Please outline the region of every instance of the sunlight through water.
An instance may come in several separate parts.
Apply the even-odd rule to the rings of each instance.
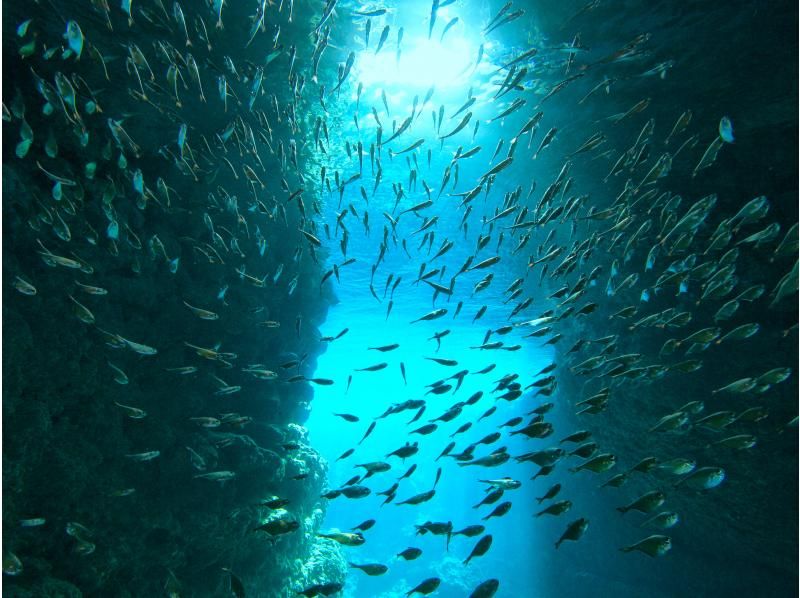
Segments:
[[[356,62],[357,78],[366,86],[386,84],[405,87],[427,87],[434,85],[442,89],[455,87],[464,84],[468,78],[470,66],[477,51],[477,46],[470,43],[463,37],[453,32],[442,43],[434,39],[430,40],[420,37],[403,40],[402,59],[398,62],[394,46],[383,49],[381,53],[370,51],[361,52]]]

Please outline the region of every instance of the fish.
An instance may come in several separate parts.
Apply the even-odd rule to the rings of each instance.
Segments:
[[[468,557],[462,563],[466,565],[474,558],[482,556],[486,554],[492,545],[493,539],[492,534],[487,534],[480,539],[473,548]]]
[[[396,555],[398,558],[402,558],[405,560],[415,560],[422,555],[422,550],[414,547],[410,547],[405,549]]]
[[[410,322],[411,324],[416,323],[420,321],[431,321],[442,317],[447,314],[448,309],[444,308],[440,308],[427,313],[424,315],[417,319]]]
[[[459,22],[459,17],[453,17],[445,26],[441,34],[440,39],[440,43],[442,42],[447,32],[454,26]]]
[[[366,540],[363,535],[359,532],[352,533],[348,532],[329,532],[325,533],[316,533],[318,537],[331,540],[343,546],[359,546],[364,544]]]
[[[370,347],[367,349],[382,352],[387,352],[395,350],[401,346],[397,343],[392,343],[392,344],[374,347]]]
[[[211,311],[200,308],[195,307],[191,305],[184,301],[184,305],[194,314],[201,319],[208,320],[219,320],[219,315]]]
[[[477,504],[472,507],[477,508],[485,504],[492,504],[496,502],[503,496],[504,492],[504,488],[499,488],[490,492]]]
[[[407,458],[417,453],[419,449],[417,442],[411,443],[407,442],[407,443],[394,451],[391,452],[386,455],[387,459],[390,456],[396,456],[400,457],[403,461]]]
[[[487,520],[494,517],[499,517],[503,516],[509,512],[513,504],[509,501],[504,501],[506,502],[501,503],[486,516],[481,519],[483,520]]]
[[[563,500],[551,504],[547,507],[533,516],[538,517],[546,514],[558,516],[568,511],[572,506],[572,502],[568,500]]]
[[[30,283],[16,275],[13,284],[14,288],[24,295],[32,296],[37,294],[37,289]]]
[[[366,531],[374,526],[377,521],[373,519],[369,519],[362,522],[358,525],[351,529],[361,531]]]
[[[558,483],[550,487],[543,496],[536,499],[539,504],[545,501],[553,498],[560,492],[561,488],[561,484]]]
[[[46,523],[46,518],[37,517],[36,518],[22,519],[18,522],[20,527],[26,528],[35,527],[40,527]]]
[[[720,137],[724,142],[729,143],[733,143],[735,139],[733,132],[733,125],[731,119],[727,116],[723,116],[720,120],[718,128]]]
[[[495,578],[491,578],[482,582],[477,585],[468,598],[492,598],[496,593],[499,588],[500,584],[499,580]]]
[[[703,467],[696,469],[681,479],[672,486],[677,487],[685,485],[692,489],[703,491],[712,489],[718,487],[726,479],[726,473],[724,469],[720,467]]]
[[[82,322],[88,324],[94,324],[95,320],[95,316],[90,310],[75,299],[72,295],[67,295],[70,299],[75,305],[75,314],[78,319]]]
[[[355,450],[356,449],[350,448],[352,449],[348,449],[337,458],[336,461],[338,461],[346,458],[354,454]]]
[[[561,544],[566,540],[577,541],[583,536],[588,528],[589,522],[586,518],[580,518],[570,523],[559,539],[555,544],[555,548],[558,549]]]
[[[622,515],[631,510],[637,510],[644,513],[650,513],[662,505],[666,499],[665,494],[660,491],[651,491],[641,496],[625,506],[617,507],[617,509]]]
[[[670,537],[662,535],[652,535],[631,545],[619,549],[623,552],[639,551],[652,557],[663,556],[672,549],[672,542]]]
[[[270,537],[274,537],[287,534],[297,530],[301,525],[296,521],[285,519],[273,519],[251,530],[252,532],[261,531],[267,533]]]
[[[310,598],[322,595],[323,596],[330,596],[334,595],[342,590],[344,586],[342,583],[336,582],[328,582],[320,584],[314,584],[305,588],[297,593],[299,594]]]
[[[452,533],[452,535],[463,535],[467,537],[474,537],[482,534],[486,530],[485,526],[481,525],[472,525]]]
[[[406,594],[407,597],[418,593],[418,594],[427,595],[432,593],[437,590],[441,583],[441,579],[436,577],[428,578],[424,580],[408,592]],[[433,1],[437,3],[437,0]]]
[[[8,551],[3,555],[3,573],[12,577],[21,575],[24,571],[24,567],[22,562],[17,555],[12,552]]]
[[[160,451],[156,450],[146,451],[144,452],[127,454],[126,457],[134,461],[144,462],[153,460],[160,456]]]
[[[147,415],[146,411],[135,407],[124,405],[120,403],[115,401],[116,405],[124,410],[128,416],[133,419],[144,419]]]
[[[384,362],[376,364],[362,368],[358,368],[353,371],[361,371],[372,372],[379,371],[388,367],[388,364]]]
[[[348,422],[353,423],[360,421],[360,418],[357,416],[352,414],[342,413],[333,413],[334,416],[340,417],[344,420]]]
[[[389,35],[390,30],[390,26],[386,25],[382,31],[375,53],[377,55],[380,51],[387,40]]]
[[[652,527],[663,530],[673,528],[679,521],[679,516],[677,513],[668,511],[659,513],[639,524],[639,527]]]
[[[584,470],[591,471],[595,473],[599,473],[607,471],[616,465],[616,456],[610,453],[603,453],[596,456],[569,470],[574,473]]]
[[[376,425],[376,422],[372,421],[374,422],[371,422],[367,429],[367,430],[364,435],[359,442],[360,445],[371,433],[374,429]]]
[[[68,46],[76,56],[76,60],[79,60],[82,54],[84,42],[84,38],[83,33],[78,23],[73,20],[67,21],[67,28],[63,37],[67,42]]]
[[[377,576],[384,575],[388,571],[388,567],[385,565],[376,563],[358,564],[350,562],[348,564],[351,568],[355,568],[360,570],[369,576]]]
[[[418,505],[427,502],[433,498],[435,494],[435,490],[430,490],[425,492],[414,495],[402,501],[395,503],[398,505]]]

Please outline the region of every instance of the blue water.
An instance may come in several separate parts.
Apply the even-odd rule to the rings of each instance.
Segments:
[[[438,593],[443,596],[462,596],[483,580],[503,573],[521,588],[530,587],[539,574],[528,556],[552,543],[534,524],[529,507],[537,490],[531,484],[507,494],[496,504],[473,509],[484,494],[477,479],[507,476],[523,479],[531,476],[531,467],[509,463],[499,468],[458,467],[451,457],[434,460],[451,440],[449,436],[466,421],[474,421],[495,404],[498,410],[456,437],[455,453],[497,429],[499,425],[534,408],[540,401],[497,402],[490,391],[502,376],[519,372],[535,373],[550,363],[551,351],[528,344],[516,352],[468,349],[483,343],[484,331],[506,325],[510,306],[501,309],[501,292],[516,278],[511,270],[498,270],[489,288],[465,299],[461,313],[454,318],[457,301],[441,296],[433,303],[433,289],[421,282],[414,286],[421,261],[428,261],[427,269],[447,267],[445,275],[431,280],[445,286],[474,249],[476,233],[471,230],[466,241],[458,228],[462,216],[455,208],[460,199],[443,195],[439,205],[449,202],[454,208],[422,211],[424,215],[439,216],[432,257],[446,237],[456,242],[453,250],[431,263],[426,248],[417,250],[422,233],[410,236],[424,221],[410,212],[401,217],[396,237],[406,240],[412,261],[390,239],[387,257],[375,274],[374,285],[380,304],[369,293],[370,266],[377,256],[385,219],[378,215],[394,207],[389,182],[408,180],[405,155],[389,159],[383,147],[383,185],[369,203],[371,238],[352,233],[348,255],[358,262],[341,270],[341,283],[334,288],[341,302],[331,308],[321,334],[333,336],[346,327],[351,329],[319,358],[316,376],[335,378],[337,385],[317,389],[308,426],[312,443],[330,461],[329,479],[332,489],[362,470],[353,468],[356,463],[381,460],[407,440],[419,442],[420,452],[402,464],[397,456],[387,459],[393,468],[366,481],[374,494],[356,501],[341,497],[329,502],[325,526],[346,530],[371,517],[377,524],[365,533],[368,542],[362,547],[345,549],[347,559],[357,563],[387,563],[391,570],[383,577],[370,578],[355,570],[348,578],[347,595],[401,595],[427,577],[438,576],[445,580]],[[444,536],[416,535],[414,526],[429,521],[453,522],[454,530],[483,522],[495,540],[489,553],[465,566],[461,564],[480,537],[454,536],[447,553]],[[389,147],[401,149],[420,136],[432,140],[434,133],[429,111],[446,102],[448,107],[462,104],[467,92],[466,80],[439,88],[426,110],[407,133]],[[393,114],[410,115],[414,94],[423,99],[430,82],[395,81],[390,74],[373,84],[384,88]],[[427,408],[418,422],[407,424],[417,411],[411,410],[379,420],[374,431],[349,459],[333,461],[360,439],[369,423],[393,403],[425,397]],[[434,149],[434,160],[428,169],[424,150],[417,157],[420,168],[418,190],[402,202],[401,209],[425,200],[420,181],[424,179],[436,194],[448,153]],[[439,429],[427,436],[407,434],[482,389],[484,396],[452,422],[439,422]],[[474,372],[494,363],[497,368],[484,375],[468,374],[457,394],[425,395],[426,385],[464,369]],[[505,437],[490,446],[479,445],[474,456],[481,457],[502,445],[512,454],[522,454],[535,443],[526,439]],[[360,120],[362,131],[376,126],[364,107],[382,106],[379,91],[368,87],[361,100]],[[393,504],[431,488],[439,466],[443,471],[434,499],[420,506]],[[384,497],[374,493],[389,487],[413,462],[418,469],[401,483],[393,502],[381,507]],[[393,295],[395,303],[387,320],[388,295],[382,298],[388,274],[403,278]],[[480,522],[498,503],[511,498],[516,506],[503,518]],[[386,361],[390,367],[378,372],[354,372],[351,389],[345,395],[346,378],[353,370]],[[459,288],[468,288],[484,277],[488,269],[459,276]],[[394,556],[411,545],[423,549],[423,557],[407,562]],[[447,307],[447,315],[434,321],[409,323],[435,308]],[[462,161],[460,178],[469,181],[478,176],[483,160],[473,167]],[[497,241],[496,237],[476,256],[475,263],[493,256]],[[357,414],[362,420],[354,425],[332,415],[333,411]],[[438,357],[458,360],[457,367],[445,367],[422,357]],[[399,349],[383,354],[367,347],[400,343]],[[437,353],[433,334],[450,329]],[[472,319],[483,304],[489,306],[484,316],[473,325]],[[461,116],[442,125],[442,134],[459,122]],[[355,188],[345,195],[344,207],[358,195]],[[408,385],[403,382],[399,363],[405,363]],[[333,201],[326,221],[335,220]],[[350,173],[358,166],[354,160],[343,172]],[[351,230],[360,228],[351,217],[347,219]],[[502,338],[510,346],[515,334]],[[404,43],[413,48],[413,33]],[[466,44],[474,57],[477,45]],[[464,43],[463,37],[454,41],[456,48]],[[483,209],[483,197],[474,200]],[[380,118],[389,119],[381,108]]]
[[[545,115],[532,137],[518,138],[514,164],[503,173],[489,195],[482,192],[473,202],[466,233],[459,198],[450,195],[470,190],[486,170],[506,157],[513,136],[534,113],[547,90],[566,76],[547,64],[556,58],[529,61],[535,94],[523,94],[529,105],[508,117],[491,122],[516,96],[490,101],[502,79],[492,64],[499,55],[520,54],[540,32],[507,27],[501,36],[480,36],[480,27],[500,7],[478,4],[440,9],[433,41],[426,40],[428,2],[403,2],[402,9],[372,20],[371,50],[358,52],[352,77],[334,106],[330,106],[331,148],[349,142],[354,150],[351,159],[339,150],[327,156],[328,177],[337,168],[342,181],[359,171],[355,145],[357,138],[364,141],[364,175],[339,194],[322,192],[323,219],[333,231],[337,216],[353,204],[359,217],[349,214],[342,220],[349,230],[347,257],[357,262],[340,270],[341,280],[329,279],[339,303],[331,307],[322,330],[324,336],[334,336],[346,327],[350,332],[332,343],[319,359],[315,376],[336,379],[334,387],[317,387],[308,424],[312,443],[329,462],[329,489],[339,487],[362,470],[356,463],[387,460],[393,469],[362,482],[373,490],[371,497],[328,501],[324,529],[347,531],[366,519],[378,520],[365,534],[367,542],[359,548],[343,548],[346,560],[389,565],[389,573],[373,578],[353,569],[346,581],[346,596],[400,596],[428,577],[441,577],[438,596],[465,596],[483,579],[500,578],[499,596],[674,596],[693,587],[692,576],[703,576],[702,561],[693,561],[691,529],[681,525],[669,532],[684,556],[654,559],[617,550],[646,536],[636,525],[646,518],[635,512],[622,521],[615,508],[656,487],[669,489],[669,475],[633,476],[622,490],[597,488],[607,477],[632,466],[650,451],[642,423],[616,470],[605,475],[567,471],[582,460],[573,456],[560,463],[551,475],[529,481],[539,466],[512,460],[498,468],[459,467],[452,458],[435,459],[450,440],[449,435],[466,421],[475,422],[465,434],[457,436],[454,454],[515,416],[524,416],[545,401],[556,405],[546,416],[557,432],[547,439],[504,436],[490,447],[478,446],[474,456],[480,457],[503,445],[512,456],[556,446],[568,433],[585,428],[597,431],[591,416],[576,417],[574,403],[588,397],[604,385],[595,380],[556,390],[552,397],[533,397],[533,390],[514,402],[497,401],[490,391],[501,376],[517,372],[524,387],[556,356],[551,346],[542,346],[555,332],[568,332],[572,338],[596,338],[609,333],[578,317],[559,324],[552,333],[538,338],[520,340],[527,333],[541,327],[515,329],[510,335],[492,337],[509,345],[522,344],[520,351],[479,351],[485,331],[539,316],[557,303],[546,298],[556,287],[536,268],[524,267],[525,255],[540,255],[546,246],[567,246],[593,230],[579,222],[554,227],[555,235],[546,239],[551,228],[522,230],[532,233],[527,246],[518,255],[511,255],[521,235],[505,229],[518,213],[488,225],[484,221],[503,209],[504,195],[519,186],[524,199],[535,184],[531,198],[521,203],[532,207],[563,166],[565,154],[578,148],[613,112],[624,112],[644,96],[669,90],[672,77],[635,79],[626,85],[639,90],[609,97],[601,93],[576,112],[574,102],[564,104],[561,97],[583,97],[595,85],[579,81],[580,92],[563,92],[542,105]],[[609,201],[623,186],[600,183],[614,162],[595,155],[575,158],[568,176],[575,177],[569,194],[588,193],[596,200]],[[499,254],[501,263],[491,268],[459,275],[456,294],[432,301],[434,291],[423,283],[414,285],[421,261],[446,271],[430,280],[446,286],[474,251],[479,234],[492,234],[472,264]],[[452,521],[455,530],[484,522],[494,542],[486,556],[461,564],[480,537],[454,537],[448,552],[443,537],[415,535],[415,526],[427,521]],[[422,112],[401,138],[382,147],[381,161],[384,177],[374,196],[368,145],[377,138],[373,106],[383,126],[383,140],[415,109]],[[356,445],[370,422],[390,405],[409,399],[426,398],[427,410],[418,422],[408,424],[415,410],[380,419],[368,440]],[[484,397],[429,436],[408,435],[461,400],[482,389]],[[485,495],[478,479],[509,476],[524,483],[495,504],[472,508]],[[424,395],[430,383],[467,368],[472,373],[494,362],[497,367],[487,375],[469,374],[456,395]],[[540,509],[535,499],[557,482],[563,485],[557,500],[572,500],[567,515],[532,517]],[[567,542],[557,551],[552,548],[568,523],[583,515],[591,521],[588,532],[578,544]],[[428,199],[422,184],[429,184],[436,207],[401,217],[395,231],[384,216]],[[478,156],[459,161],[458,184],[454,172],[440,196],[443,172],[458,149],[482,146]],[[633,117],[629,126],[607,131],[618,143],[632,144],[646,118]],[[443,468],[434,499],[419,506],[393,504],[420,492],[430,490],[438,467]],[[345,259],[340,250],[341,229],[331,240],[321,237],[329,255],[324,271]],[[374,493],[387,489],[412,463],[418,465],[411,478],[402,481],[392,504]],[[405,462],[385,456],[407,441],[419,441],[420,452]],[[438,216],[433,244],[418,247],[425,233],[410,234],[425,223],[424,217]],[[462,132],[440,145],[435,136],[449,133],[468,110],[475,116]],[[522,295],[504,306],[505,290],[517,276],[525,279]],[[496,504],[509,499],[514,504],[507,516],[481,522]],[[593,39],[595,51],[614,51],[621,45],[610,34]],[[446,307],[450,312],[438,321],[409,323],[434,308]],[[546,132],[556,126],[557,136],[535,161],[530,159]],[[423,556],[411,563],[395,555],[410,545],[423,549]],[[372,51],[385,22],[393,30],[381,54]],[[624,412],[605,418],[612,430],[631,427]],[[487,290],[472,295],[468,290],[491,271],[495,276]],[[427,141],[417,151],[392,158],[388,148],[395,152],[422,138]],[[384,233],[389,225],[386,256],[372,275]],[[659,125],[665,136],[680,110],[675,106]],[[680,445],[657,452],[665,460],[686,455]],[[363,47],[363,22],[356,19],[352,46]],[[395,61],[397,27],[404,26],[403,56]],[[445,238],[456,243],[446,255],[430,262]],[[459,365],[449,369],[423,357],[455,358]],[[532,305],[511,319],[511,307],[532,297]],[[383,354],[367,348],[398,342],[400,349]],[[456,118],[450,118],[472,94],[479,100]],[[440,43],[440,30],[453,16],[461,17]],[[389,294],[384,294],[387,276],[394,276],[388,292],[393,295],[392,313],[386,318]],[[352,371],[386,361],[390,367],[379,372]],[[540,48],[566,42],[557,32],[553,39],[539,39]],[[392,183],[401,185],[405,194],[396,210]],[[362,418],[351,424],[331,414],[344,411]],[[561,346],[560,370],[580,360],[564,354]],[[436,353],[436,331],[451,330]],[[645,387],[633,383],[629,396],[645,396]],[[596,255],[604,269],[598,284],[605,285],[609,264]],[[364,235],[363,211],[369,211],[370,236]],[[626,68],[631,76],[646,69],[635,62]],[[489,306],[482,320],[471,322],[480,306]],[[412,192],[408,172],[417,169],[417,186]],[[494,404],[497,412],[480,421],[476,419]],[[445,105],[445,121],[436,129],[440,106]],[[346,449],[357,448],[347,460],[335,461]],[[409,384],[404,384],[398,367],[404,362]],[[431,101],[420,108],[432,85],[436,88]],[[457,300],[464,300],[462,312],[453,319]],[[472,67],[483,42],[484,60]],[[364,185],[370,202],[363,202],[358,186]],[[490,162],[499,139],[505,140],[496,157]],[[395,293],[390,290],[398,276],[403,278]],[[365,87],[359,100],[356,93],[359,81]],[[410,260],[398,243],[405,239]],[[349,392],[344,392],[349,374],[353,376]],[[506,237],[497,252],[500,231]],[[379,302],[368,289],[371,280]]]
[[[428,309],[427,293],[418,291],[385,321],[383,311],[376,304],[351,302],[341,304],[330,311],[324,332],[334,334],[348,325],[351,330],[318,360],[318,375],[336,376],[343,383],[343,373],[386,360],[390,366],[381,372],[355,372],[350,390],[346,395],[341,384],[317,390],[308,426],[313,444],[331,461],[328,475],[332,488],[359,472],[353,464],[380,460],[407,440],[420,442],[420,452],[402,464],[397,456],[389,458],[392,470],[372,477],[364,483],[376,490],[385,490],[413,463],[418,466],[414,473],[400,484],[395,502],[430,489],[439,466],[443,469],[434,499],[419,506],[389,504],[380,507],[385,497],[374,495],[353,501],[341,496],[329,503],[325,527],[347,530],[372,517],[378,523],[364,534],[369,542],[360,548],[345,549],[351,562],[377,562],[390,564],[390,571],[385,578],[368,578],[357,573],[349,577],[348,591],[353,595],[394,595],[411,587],[408,582],[436,575],[451,581],[441,592],[443,596],[463,596],[465,590],[503,570],[514,574],[520,586],[532,583],[537,574],[527,555],[551,544],[534,526],[529,507],[536,492],[532,484],[507,494],[502,500],[513,499],[515,506],[504,518],[484,522],[495,541],[489,554],[465,567],[461,564],[478,538],[453,537],[449,554],[444,549],[444,536],[415,536],[414,525],[429,521],[452,521],[455,530],[477,523],[497,505],[485,505],[478,509],[470,508],[482,498],[482,487],[475,479],[507,475],[518,479],[530,477],[531,468],[510,463],[499,468],[458,467],[450,457],[433,462],[449,441],[448,436],[466,421],[473,421],[494,404],[498,410],[457,437],[455,453],[497,429],[497,425],[533,409],[534,401],[496,402],[489,391],[502,375],[520,371],[537,371],[549,362],[548,351],[531,349],[511,353],[471,351],[463,348],[482,341],[467,319],[474,310],[468,307],[454,322],[448,315],[438,321],[408,325],[409,321]],[[495,362],[498,368],[482,376],[469,374],[456,395],[427,395],[427,409],[419,422],[406,426],[417,410],[408,411],[379,420],[375,429],[351,457],[334,463],[333,459],[358,442],[372,418],[382,414],[390,404],[424,396],[425,385],[464,368],[475,371]],[[464,400],[479,389],[486,393],[477,404],[465,407],[461,416],[450,422],[439,422],[439,429],[427,437],[407,435],[409,431],[442,414],[455,400]],[[474,451],[477,458],[504,444],[512,454],[521,454],[534,444],[531,440],[504,440],[488,447],[480,446]],[[393,556],[410,545],[423,549],[423,556],[416,561],[395,560]],[[400,343],[400,349],[384,355],[365,349],[375,341]],[[423,356],[457,357],[459,365],[452,369],[419,358]],[[425,340],[446,326],[452,331],[435,354],[435,341]],[[332,415],[333,411],[358,414],[362,420],[354,425]],[[406,363],[408,386],[403,383],[399,368],[400,362]],[[501,324],[493,318],[486,325]]]
[[[538,595],[549,562],[533,556],[551,552],[572,513],[583,513],[594,498],[570,494],[574,512],[562,517],[532,517],[538,509],[535,498],[569,475],[564,471],[528,481],[539,468],[535,464],[510,461],[498,468],[460,467],[449,456],[435,461],[456,429],[467,421],[475,422],[467,432],[456,436],[455,454],[494,431],[505,432],[498,442],[474,449],[478,458],[504,445],[512,456],[557,445],[559,434],[543,440],[531,440],[497,427],[516,416],[524,416],[546,401],[557,403],[547,417],[557,430],[569,430],[572,417],[564,402],[526,392],[517,402],[497,401],[491,391],[502,376],[517,373],[524,387],[554,358],[552,348],[542,346],[547,337],[519,340],[536,327],[489,339],[523,347],[517,351],[470,349],[484,342],[484,332],[508,325],[512,307],[529,296],[534,303],[514,318],[516,322],[539,315],[545,308],[537,270],[532,274],[507,266],[520,235],[502,242],[500,266],[459,275],[455,300],[440,295],[434,303],[432,288],[416,281],[420,262],[427,262],[427,269],[447,267],[444,275],[430,279],[445,286],[474,251],[479,233],[493,236],[476,256],[472,265],[495,255],[501,227],[509,226],[514,215],[487,227],[479,218],[501,211],[504,187],[475,199],[466,236],[460,226],[463,209],[456,209],[461,200],[448,194],[467,191],[485,170],[500,135],[517,130],[529,116],[528,111],[489,125],[487,121],[500,111],[486,100],[494,94],[492,69],[485,59],[472,77],[470,65],[478,54],[480,36],[461,25],[450,31],[442,44],[428,43],[419,23],[414,22],[404,37],[403,47],[444,47],[440,52],[414,50],[396,66],[393,49],[388,42],[382,56],[359,54],[355,80],[366,84],[356,112],[356,96],[337,103],[341,139],[374,139],[376,124],[369,110],[374,105],[384,126],[384,140],[394,117],[396,124],[412,112],[415,94],[420,106],[431,85],[436,84],[434,96],[408,132],[382,149],[383,182],[366,206],[357,189],[362,180],[348,186],[340,208],[336,193],[322,195],[327,209],[323,219],[333,227],[338,212],[352,202],[370,214],[370,237],[351,214],[343,220],[350,230],[348,253],[357,262],[340,270],[341,282],[330,282],[340,302],[331,308],[320,334],[331,337],[349,328],[318,360],[315,376],[336,379],[335,386],[317,388],[308,425],[311,442],[329,461],[329,487],[336,488],[361,471],[357,463],[387,460],[393,469],[362,482],[374,491],[368,498],[351,500],[342,496],[328,502],[325,528],[345,531],[370,518],[378,520],[361,548],[343,548],[349,562],[388,564],[387,575],[371,578],[354,569],[348,577],[346,596],[400,596],[427,577],[443,578],[438,596],[465,596],[485,578],[502,579],[500,595]],[[427,198],[421,184],[424,179],[432,190],[437,207],[419,212],[423,217],[439,216],[432,251],[417,248],[424,233],[411,234],[425,221],[411,212],[402,216],[396,230],[397,239],[405,239],[413,260],[389,237],[387,256],[375,273],[373,285],[380,302],[369,293],[371,266],[377,258],[386,220],[381,213],[395,214]],[[482,523],[494,541],[487,555],[462,564],[480,537],[454,536],[446,552],[444,536],[416,535],[414,526],[429,521],[452,522],[455,530]],[[468,97],[469,90],[482,98],[471,108],[482,121],[473,144],[474,120],[440,152],[430,112],[447,105],[440,135],[451,131],[464,115],[449,118]],[[369,423],[394,403],[423,397],[428,403],[420,421],[408,424],[416,409],[379,420],[371,436],[357,446]],[[427,436],[408,434],[479,390],[485,392],[481,400]],[[509,491],[495,504],[473,508],[485,494],[478,479],[506,477],[524,481],[521,489]],[[474,372],[495,363],[496,369],[484,375],[468,374],[457,394],[425,395],[427,385],[465,369]],[[454,176],[438,200],[442,173],[460,144],[464,151],[479,144],[483,148],[479,155],[459,162],[459,185],[453,190]],[[401,150],[420,137],[428,141],[416,152],[417,192],[408,192],[409,154],[390,158],[387,149]],[[417,506],[393,504],[431,488],[439,466],[443,471],[433,500]],[[385,497],[374,494],[391,486],[414,463],[418,469],[401,483],[394,502],[380,507]],[[384,457],[407,441],[419,441],[420,452],[402,464],[398,457]],[[505,306],[503,291],[519,276],[525,277],[524,292]],[[512,500],[513,507],[505,517],[482,521],[501,501]],[[358,171],[356,153],[349,161],[338,155],[343,180]],[[411,545],[423,549],[423,556],[410,563],[394,556]],[[409,323],[435,308],[447,307],[448,314],[432,322]],[[516,166],[524,197],[531,185],[529,165]],[[407,194],[395,213],[391,182],[401,182]],[[466,292],[491,271],[495,275],[489,287],[473,295]],[[343,261],[337,242],[328,242],[331,256],[325,269]],[[454,249],[431,263],[445,238],[455,242]],[[455,358],[459,365],[447,368],[423,357]],[[384,354],[367,348],[399,342],[399,349]],[[518,161],[528,160],[527,137],[519,141]],[[385,361],[390,366],[379,372],[352,372]],[[393,309],[386,318],[391,288],[398,276],[403,278],[393,295]],[[332,413],[355,413],[362,421],[350,424]],[[369,156],[364,157],[365,186],[371,196]],[[450,329],[437,353],[433,334]],[[546,236],[535,231],[527,248],[540,245]],[[549,164],[545,156],[536,163],[536,172],[547,173]],[[335,459],[351,446],[356,453],[341,462]],[[481,306],[489,306],[481,320],[471,322]],[[392,117],[387,116],[380,91],[385,91]],[[361,135],[349,117],[350,112],[358,114]],[[508,138],[493,164],[506,157]],[[490,417],[476,420],[493,405],[498,409]],[[385,297],[384,290],[388,274],[395,276]],[[405,364],[408,384],[403,383],[399,364]],[[453,318],[458,300],[465,301],[459,316]],[[497,44],[486,43],[485,52],[498,51]],[[404,5],[404,15],[421,11]],[[352,387],[345,393],[347,377],[352,373]],[[427,162],[427,149],[434,150],[430,168]],[[536,148],[541,139],[541,131],[532,142]],[[441,24],[450,20],[444,9]],[[569,233],[561,230],[553,241]]]

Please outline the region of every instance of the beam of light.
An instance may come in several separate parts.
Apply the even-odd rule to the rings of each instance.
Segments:
[[[366,85],[374,84],[381,85],[387,84],[408,89],[427,88],[435,84],[437,88],[450,88],[465,83],[478,50],[453,31],[441,43],[437,40],[429,40],[424,37],[404,39],[398,63],[396,52],[396,45],[388,43],[376,56],[373,49],[364,51],[358,56],[356,68],[357,79]]]

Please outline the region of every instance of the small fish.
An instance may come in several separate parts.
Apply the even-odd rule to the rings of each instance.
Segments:
[[[80,27],[76,21],[72,20],[67,22],[67,28],[63,38],[67,41],[68,47],[72,50],[76,57],[76,61],[80,59],[82,53],[84,42],[84,37]]]
[[[129,381],[127,375],[121,369],[110,362],[108,362],[109,367],[115,372],[114,379],[118,384],[122,385],[126,385]]]
[[[195,307],[191,305],[184,301],[184,305],[197,316],[201,319],[208,320],[219,320],[219,315],[213,312],[203,309]]]
[[[454,17],[448,22],[444,28],[440,37],[440,43],[443,41],[444,37],[449,30],[459,22],[459,17]]]
[[[719,133],[720,137],[724,142],[729,143],[733,143],[735,139],[733,132],[733,124],[731,119],[727,116],[723,116],[719,123]]]
[[[76,307],[75,309],[75,313],[79,320],[87,324],[93,324],[95,321],[95,317],[93,313],[87,308],[76,300],[71,294],[67,296],[72,300]]]
[[[386,565],[373,563],[365,564],[358,564],[350,562],[348,563],[350,567],[358,569],[370,576],[379,576],[384,574],[388,571],[388,567]]]
[[[387,363],[383,362],[378,364],[373,365],[363,368],[355,369],[354,371],[358,372],[362,371],[371,372],[379,371],[384,369],[389,366]]]
[[[554,497],[560,492],[561,488],[561,484],[554,484],[543,496],[536,499],[539,504],[546,500],[552,499]]]
[[[363,535],[359,532],[354,533],[340,532],[332,532],[328,533],[317,533],[316,535],[322,538],[329,539],[345,546],[360,546],[366,541]]]
[[[441,579],[437,577],[433,577],[424,580],[408,592],[407,592],[406,596],[410,596],[416,593],[427,595],[436,591],[439,587],[441,583]],[[435,4],[439,0],[434,0]]]
[[[371,434],[374,429],[376,425],[376,421],[372,421],[369,426],[367,430],[364,435],[361,439],[358,444],[360,444]]]
[[[588,528],[589,522],[586,518],[581,518],[568,525],[566,530],[555,544],[555,548],[558,549],[561,544],[566,540],[577,541],[583,536]]]
[[[677,482],[674,486],[677,487],[684,484],[693,489],[700,491],[706,491],[717,487],[723,482],[726,476],[725,470],[719,467],[704,467],[695,470]]]
[[[46,523],[46,518],[35,518],[23,519],[19,521],[20,527],[26,527],[24,528],[35,527],[40,527]]]
[[[351,414],[343,413],[333,413],[334,416],[336,416],[340,417],[346,421],[352,423],[354,423],[360,421],[359,417],[356,416]]]
[[[37,289],[30,283],[18,276],[15,276],[12,286],[18,291],[23,294],[27,295],[32,296],[37,294]]]
[[[629,546],[619,549],[623,552],[639,551],[651,557],[664,556],[672,547],[672,542],[670,537],[662,535],[652,535]]]
[[[128,416],[133,419],[141,419],[146,418],[147,414],[144,410],[137,408],[125,405],[115,401],[116,405],[124,410]]]
[[[422,550],[418,548],[413,547],[409,547],[396,555],[398,558],[402,558],[407,561],[412,560],[419,558],[422,554]]]
[[[138,453],[126,454],[125,456],[130,459],[136,461],[141,462],[150,461],[160,456],[160,451],[156,450],[151,450],[153,451],[149,451]]]
[[[488,535],[482,537],[476,544],[467,558],[464,560],[463,564],[466,565],[474,558],[485,555],[491,547],[493,538],[491,534],[486,534]]]
[[[380,51],[387,40],[390,32],[390,26],[386,25],[382,31],[378,43],[377,47],[375,51],[376,56]]]
[[[429,321],[437,319],[442,317],[447,314],[448,310],[444,308],[440,308],[432,311],[415,320],[411,321],[412,324],[421,321]]]
[[[232,471],[225,470],[221,470],[212,472],[197,474],[192,477],[195,479],[206,479],[212,481],[223,483],[232,479],[236,478],[236,473]]]
[[[400,347],[399,343],[394,343],[388,345],[372,347],[367,348],[370,350],[373,350],[381,352],[387,352],[392,351]]]
[[[10,576],[18,576],[23,573],[24,569],[22,561],[13,552],[5,551],[3,558],[3,574]]]

